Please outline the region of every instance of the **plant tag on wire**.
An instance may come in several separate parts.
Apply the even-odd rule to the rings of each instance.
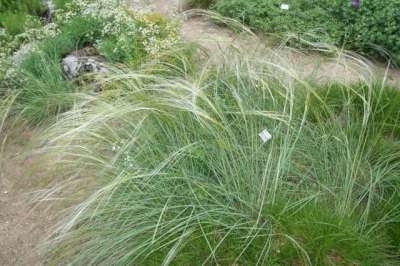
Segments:
[[[280,6],[280,9],[283,10],[289,10],[289,4],[282,3]]]
[[[269,130],[265,129],[263,131],[258,134],[258,135],[261,139],[263,142],[264,143],[268,142],[272,137],[272,135],[267,131]]]

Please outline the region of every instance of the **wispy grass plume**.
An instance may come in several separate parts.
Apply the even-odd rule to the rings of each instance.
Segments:
[[[96,179],[100,187],[88,196],[60,227],[53,239],[50,262],[55,264],[122,265],[126,264],[161,265],[271,265],[300,264],[309,265],[358,264],[362,265],[395,264],[398,253],[398,235],[391,234],[399,228],[398,198],[399,194],[396,178],[400,170],[399,152],[393,147],[399,144],[398,92],[378,85],[363,83],[352,85],[315,85],[305,82],[277,63],[230,58],[220,66],[209,64],[195,74],[169,76],[136,72],[116,73],[105,81],[108,85],[102,97],[88,101],[65,113],[44,137],[50,140],[43,150],[55,152],[68,169],[88,174],[70,185]],[[266,129],[273,137],[264,143],[258,135]],[[119,97],[109,97],[114,91]]]

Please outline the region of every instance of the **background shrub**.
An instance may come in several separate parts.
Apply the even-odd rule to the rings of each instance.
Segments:
[[[64,8],[67,4],[71,2],[71,0],[53,0],[53,2],[55,5],[57,9],[59,9]]]
[[[0,27],[4,27],[10,34],[15,35],[23,32],[25,27],[25,23],[28,15],[39,16],[45,11],[45,7],[43,5],[41,0],[21,0],[17,1],[13,0],[0,0]]]
[[[30,14],[41,14],[39,13],[43,10],[42,1],[40,0],[17,0],[19,1],[11,0],[0,0],[0,12],[11,11],[24,11]]]
[[[361,7],[357,9],[352,7],[350,0],[291,0],[283,1],[290,5],[290,10],[280,10],[281,0],[256,0],[252,1],[238,0],[218,0],[211,8],[226,16],[234,18],[250,26],[255,30],[272,33],[279,33],[294,32],[299,34],[310,33],[318,38],[316,40],[342,46],[373,57],[387,58],[389,54],[398,63],[400,48],[400,17],[399,0],[380,1],[368,0],[361,1]]]
[[[348,2],[344,0],[330,2],[324,0],[320,1],[308,0],[304,0],[296,1],[292,0],[286,1],[290,6],[290,10],[281,10],[280,6],[283,1],[277,0],[270,0],[266,1],[260,0],[251,1],[235,0],[231,1],[219,0],[211,7],[223,14],[234,18],[249,25],[256,30],[261,30],[267,32],[280,32],[295,31],[299,33],[314,30],[325,31],[336,37],[338,31],[342,31],[342,24],[347,23],[339,15],[333,16],[332,13],[338,6],[338,2]]]
[[[103,1],[72,1],[66,4],[64,9],[59,11],[56,18],[57,23],[61,25],[70,23],[71,18],[79,16],[93,19],[99,21],[99,26],[95,29],[100,32],[95,36],[94,40],[91,44],[97,48],[101,55],[105,56],[107,60],[114,62],[121,62],[132,66],[140,64],[146,56],[154,57],[162,51],[173,47],[178,42],[179,36],[178,28],[176,24],[158,15],[152,14],[137,14],[128,10],[117,1]],[[89,31],[87,35],[93,34]]]
[[[387,50],[394,59],[399,63],[400,45],[400,8],[399,10],[400,0],[379,1],[369,0],[364,0],[359,11],[357,14],[352,30],[353,34],[349,36],[353,47],[367,54],[375,56],[376,55],[383,55],[385,51],[382,51],[382,48]],[[381,46],[377,49],[371,49],[376,45]]]
[[[187,4],[188,7],[193,8],[208,8],[216,1],[214,0],[187,0],[185,4]]]

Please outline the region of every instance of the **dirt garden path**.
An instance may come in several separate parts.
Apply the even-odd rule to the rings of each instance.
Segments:
[[[138,11],[153,12],[180,19],[182,22],[182,36],[184,40],[197,42],[208,50],[211,57],[219,58],[229,46],[242,51],[252,51],[257,52],[269,60],[273,57],[275,58],[271,60],[278,60],[281,65],[283,64],[295,72],[301,79],[311,79],[317,81],[324,82],[335,81],[347,83],[362,80],[372,80],[376,77],[382,77],[387,73],[386,80],[391,85],[400,86],[400,71],[386,68],[384,64],[378,65],[361,61],[359,59],[339,53],[337,57],[325,57],[318,53],[307,53],[285,47],[279,47],[271,48],[264,37],[262,41],[256,36],[250,36],[248,33],[243,36],[236,34],[231,30],[225,27],[217,26],[209,21],[206,14],[202,15],[198,12],[185,11],[186,8],[184,4],[185,0],[126,0],[126,2],[133,10]]]
[[[25,132],[21,135],[11,137],[9,142],[0,154],[0,265],[5,266],[22,266],[28,265],[30,266],[43,265],[42,258],[38,244],[43,242],[43,241],[49,233],[54,221],[50,213],[45,209],[41,207],[33,207],[31,189],[35,186],[34,182],[38,179],[41,172],[35,170],[36,158],[30,154],[29,142],[31,138],[32,132]]]

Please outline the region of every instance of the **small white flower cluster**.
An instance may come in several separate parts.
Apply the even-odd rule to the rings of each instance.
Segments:
[[[125,151],[122,150],[126,143],[126,141],[121,141],[114,143],[112,146],[111,151],[115,153],[115,154],[120,153],[121,153],[119,158],[121,163],[123,164],[124,168],[132,168],[135,164],[135,162],[134,157],[131,156],[129,152],[130,151],[125,150]]]
[[[125,153],[123,161],[124,168],[132,168],[134,166],[135,162],[133,158],[128,154],[130,153]]]
[[[77,16],[80,16],[88,18],[94,18],[102,21],[103,23],[102,34],[105,35],[114,34],[118,34],[124,31],[135,31],[135,23],[129,15],[121,4],[116,0],[100,0],[96,1],[78,0],[74,0],[66,5],[65,9],[59,10],[56,13],[56,20],[62,23],[67,23]],[[129,28],[125,28],[126,25]]]
[[[38,19],[33,17],[29,16],[26,21],[25,26],[25,32],[12,36],[7,33],[5,29],[0,30],[0,54],[3,56],[11,56],[14,52],[22,47],[27,44],[42,40],[48,37],[52,37],[56,35],[59,31],[57,23],[49,23],[42,27],[39,24]]]
[[[138,19],[144,23],[145,27],[141,27],[138,29],[140,33],[143,37],[143,44],[146,52],[153,56],[157,55],[160,51],[172,48],[179,40],[179,33],[177,29],[177,25],[170,23],[157,23],[157,17],[151,16],[141,15]]]
[[[19,36],[23,36],[28,42],[41,40],[48,37],[53,37],[58,33],[59,33],[58,25],[54,23],[51,23],[47,24],[43,27],[37,28],[32,28],[28,29],[23,33]]]
[[[131,12],[117,0],[96,0],[98,1],[73,0],[71,3],[67,4],[65,9],[57,11],[56,20],[62,23],[66,23],[78,15],[87,18],[93,18],[101,21],[101,37],[96,41],[96,45],[101,48],[103,45],[103,39],[114,36],[118,40],[114,49],[115,54],[120,50],[125,51],[129,50],[130,46],[138,43],[131,40],[139,40],[143,46],[145,52],[151,56],[154,56],[162,50],[172,48],[179,40],[179,34],[177,25],[172,23],[167,22],[156,15],[142,14],[138,14]]]
[[[10,36],[9,36],[4,28],[0,28],[0,59],[4,59],[9,54],[8,50],[8,46],[7,44],[10,40]]]

